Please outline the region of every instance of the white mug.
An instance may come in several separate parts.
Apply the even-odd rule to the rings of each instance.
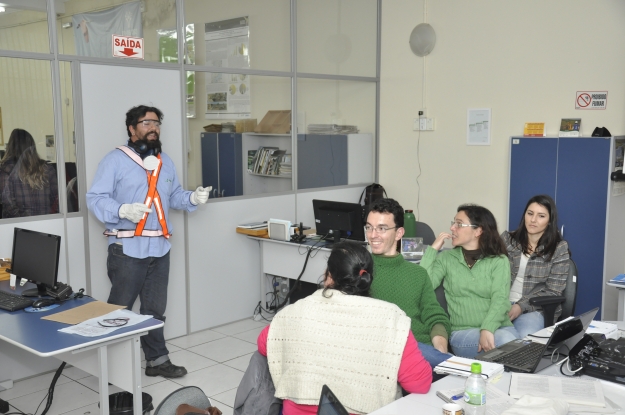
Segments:
[[[447,403],[443,405],[442,410],[443,415],[463,415],[463,411],[462,407],[458,404],[452,403]]]

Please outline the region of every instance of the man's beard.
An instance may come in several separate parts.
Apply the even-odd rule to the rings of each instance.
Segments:
[[[142,144],[146,145],[148,150],[154,150],[154,153],[157,154],[161,152],[161,148],[162,144],[159,137],[155,140],[148,140],[144,138],[143,139],[139,139],[135,141],[135,146],[136,144],[137,148]]]

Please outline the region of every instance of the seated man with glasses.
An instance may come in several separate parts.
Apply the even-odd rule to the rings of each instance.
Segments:
[[[437,300],[428,275],[424,268],[408,261],[397,251],[397,243],[404,234],[404,211],[401,205],[393,199],[380,199],[373,204],[367,218],[365,229],[367,238],[370,245],[374,263],[374,278],[371,287],[371,297],[394,303],[411,318],[411,330],[425,359],[434,367],[452,356],[448,352],[448,337],[451,330],[449,319]]]

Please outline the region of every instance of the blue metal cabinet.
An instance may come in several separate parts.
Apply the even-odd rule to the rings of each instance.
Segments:
[[[242,176],[244,173],[244,169],[242,165],[242,135],[238,133],[201,133],[202,161],[202,183],[204,187],[209,186],[213,186],[214,195],[220,197],[237,196],[243,194]]]
[[[522,216],[525,205],[532,196],[539,194],[548,194],[556,200],[559,217],[559,226],[563,231],[563,237],[569,244],[572,256],[578,267],[578,293],[575,313],[578,314],[602,305],[602,288],[604,276],[604,259],[606,235],[606,218],[609,183],[611,139],[578,137],[549,138],[511,137],[509,226],[512,229],[516,229]]]

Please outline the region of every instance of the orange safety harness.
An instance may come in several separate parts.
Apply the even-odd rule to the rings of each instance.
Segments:
[[[162,206],[160,196],[156,188],[162,164],[161,155],[156,156],[158,160],[158,164],[151,173],[147,169],[146,172],[148,183],[148,191],[144,203],[148,208],[154,205],[158,218],[162,230],[144,230],[148,215],[147,211],[137,225],[135,230],[108,230],[104,232],[105,235],[114,236],[121,238],[137,236],[145,236],[149,237],[162,236],[168,239],[171,235],[168,230],[164,212]],[[126,146],[121,146],[117,148],[122,151],[144,169],[143,160],[135,153]]]

